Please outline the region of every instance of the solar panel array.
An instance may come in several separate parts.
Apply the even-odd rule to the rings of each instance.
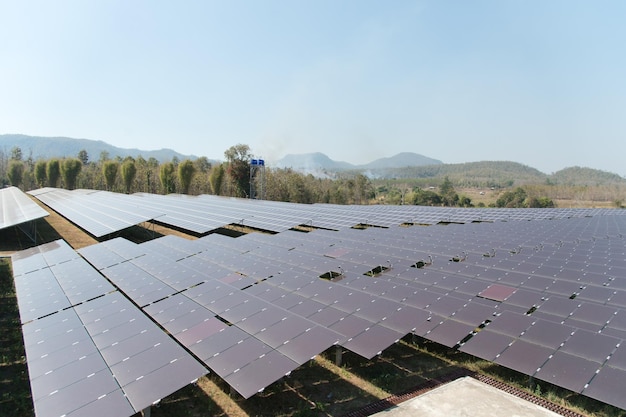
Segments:
[[[406,335],[412,333],[621,408],[626,408],[621,382],[626,376],[626,240],[626,218],[623,211],[603,209],[461,209],[403,206],[359,206],[301,205],[206,196],[201,197],[141,195],[121,196],[119,201],[164,213],[157,221],[202,234],[228,224],[240,224],[277,233],[272,235],[253,233],[235,239],[214,233],[192,241],[168,235],[139,245],[119,238],[82,249],[78,252],[113,283],[97,300],[123,294],[136,311],[149,317],[246,399],[335,344],[370,359]],[[41,275],[39,288],[23,289],[17,294],[23,320],[40,321],[76,308],[84,290],[70,281],[60,290],[54,286],[55,269],[36,257],[28,257],[33,273]],[[310,233],[288,230],[299,224],[322,228]],[[83,189],[75,194],[89,199],[98,194]],[[87,281],[101,275],[80,270]],[[78,272],[61,270],[59,277],[72,277]],[[55,190],[39,190],[38,195],[57,194]],[[356,230],[355,225],[378,226]],[[440,223],[449,226],[419,227]]]
[[[9,187],[0,190],[0,230],[8,227],[15,226],[42,218],[50,214],[34,202],[17,187]]]
[[[63,241],[61,240],[16,253],[12,257],[16,290],[35,412],[37,416],[131,416],[207,373],[206,369],[165,333]]]
[[[394,227],[404,224],[418,224],[431,225],[441,223],[459,223],[528,220],[557,219],[612,214],[611,209],[495,209],[491,208],[475,209],[411,206],[355,206],[320,204],[301,204],[222,197],[209,195],[191,196],[171,194],[167,196],[143,193],[129,195],[90,190],[78,190],[70,191],[52,188],[42,188],[29,193],[97,238],[102,237],[140,223],[148,221],[155,221],[200,235],[209,233],[227,225],[239,225],[277,233],[299,226],[308,226],[325,229],[340,230],[360,225],[383,227]]]
[[[612,213],[609,209],[543,209],[539,210],[517,209],[465,209],[438,207],[406,206],[393,206],[379,205],[375,206],[315,204],[311,205],[258,200],[253,200],[204,195],[195,197],[176,195],[163,196],[159,195],[140,193],[134,195],[142,197],[148,206],[157,208],[167,214],[158,218],[159,222],[187,230],[201,235],[229,224],[245,226],[278,233],[301,225],[334,230],[339,230],[361,225],[384,227],[393,227],[408,223],[412,224],[463,223],[486,221],[532,220],[580,217]]]
[[[626,216],[614,215],[525,222],[506,222],[426,227],[370,228],[365,230],[317,231],[310,233],[287,231],[276,235],[250,234],[235,239],[215,234],[192,241],[170,236],[137,245],[120,238],[80,250],[87,259],[176,338],[246,398],[336,343],[366,358],[372,358],[409,332],[625,409],[622,385],[613,382],[626,377],[625,353],[626,323]]]
[[[139,204],[133,196],[102,191],[86,190],[75,190],[71,191],[53,188],[45,188],[28,192],[33,196],[64,217],[97,238],[103,237],[141,223],[153,220],[164,214],[148,206]]]

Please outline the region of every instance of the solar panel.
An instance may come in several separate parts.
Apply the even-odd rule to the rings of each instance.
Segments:
[[[59,415],[69,414],[107,397],[125,415],[131,416],[134,411],[126,399],[122,390],[96,348],[88,333],[81,323],[75,311],[70,309],[24,325],[25,347],[36,416]],[[55,328],[55,333],[31,331],[35,327],[44,329]],[[106,410],[99,407],[93,407],[97,415],[106,415]]]
[[[567,341],[560,350],[574,355],[603,364],[621,343],[620,339],[584,330],[578,329]]]
[[[129,416],[147,407],[206,373],[206,369],[162,331],[155,326],[153,322],[117,291],[83,259],[76,256],[66,243],[59,241],[16,254],[12,258],[18,270],[27,270],[37,264],[39,269],[15,277],[18,302],[22,319],[29,318],[23,326],[24,341],[36,415],[75,415],[89,412],[95,415],[107,415],[111,412]],[[43,289],[44,294],[38,297],[34,287]],[[28,260],[33,257],[40,259],[34,263]]]
[[[553,353],[554,349],[544,346],[528,342],[518,339],[500,354],[495,357],[495,362],[499,364],[527,375],[534,375],[539,368],[546,362]]]
[[[453,320],[446,320],[432,330],[426,333],[425,337],[429,339],[445,346],[452,347],[460,343],[465,338],[471,334],[475,328],[475,326]]]
[[[149,221],[163,215],[163,213],[155,210],[148,206],[141,205],[136,197],[102,191],[91,191],[79,190],[69,191],[61,189],[46,189],[46,192],[35,192],[31,194],[58,213],[97,238],[111,234],[141,223]]]
[[[520,336],[520,339],[545,346],[556,350],[562,344],[570,337],[574,330],[573,328],[561,324],[539,319]]]
[[[244,398],[248,398],[256,393],[261,391],[267,386],[284,376],[288,374],[299,365],[278,351],[272,350],[262,357],[256,359],[237,371],[232,373],[225,378],[226,382],[240,393]]]
[[[319,230],[309,233],[283,231],[274,235],[250,234],[237,239],[213,234],[194,241],[168,237],[138,245],[119,239],[80,251],[180,342],[218,371],[225,380],[247,398],[322,351],[336,344],[370,359],[410,332],[540,378],[584,390],[607,365],[619,369],[623,356],[620,343],[626,338],[626,284],[619,264],[609,265],[609,260],[624,255],[624,240],[618,235],[626,229],[626,222],[602,211],[552,210],[458,210],[438,208],[396,208],[374,207],[263,205],[231,199],[177,197],[171,199],[197,208],[210,203],[219,212],[238,213],[239,223],[263,227],[284,227],[296,218],[311,218],[310,225],[325,224],[336,230]],[[577,357],[597,365],[585,367],[570,380],[556,372],[561,364],[572,364]],[[395,227],[400,223],[460,223],[442,227]],[[362,230],[350,229],[356,224],[380,225]],[[471,219],[491,219],[493,223],[470,224]],[[110,329],[110,334],[118,338],[127,335]],[[518,220],[552,219],[536,223]],[[99,328],[112,318],[102,318]],[[29,268],[41,268],[35,261]],[[276,222],[268,213],[274,210]],[[598,350],[592,347],[597,338]]]
[[[514,340],[514,338],[505,334],[500,333],[486,329],[484,329],[475,335],[461,346],[459,350],[486,360],[492,361],[508,347]]]
[[[399,341],[404,335],[392,329],[379,325],[372,325],[364,330],[364,331],[352,337],[341,344],[345,347],[365,358],[370,359],[379,354],[391,345]]]
[[[623,392],[623,382],[626,377],[626,371],[608,366],[603,366],[594,377],[589,384],[589,386],[584,389],[583,394],[590,397],[615,406],[622,409],[626,409],[626,399]]]
[[[536,373],[535,377],[545,381],[576,392],[582,392],[589,381],[593,378],[600,366],[598,363],[560,351],[556,351],[549,359]]]
[[[224,351],[250,337],[247,333],[235,326],[226,326],[218,331],[207,335],[202,340],[190,347],[193,353],[202,360],[206,362],[209,359],[220,354]]]
[[[23,225],[26,223],[33,222],[50,214],[34,202],[17,187],[0,188],[0,230],[14,226]],[[30,238],[35,238],[31,234]],[[37,232],[35,230],[30,232]]]

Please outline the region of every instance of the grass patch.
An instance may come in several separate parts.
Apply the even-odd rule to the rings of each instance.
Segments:
[[[0,394],[0,415],[5,417],[20,416],[30,416],[34,415],[27,367],[25,357],[18,307],[16,301],[15,292],[9,258],[0,258]]]

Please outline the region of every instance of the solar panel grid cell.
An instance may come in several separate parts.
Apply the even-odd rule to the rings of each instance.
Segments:
[[[383,326],[374,324],[358,334],[341,344],[345,347],[365,358],[370,359],[379,354],[385,349],[403,337],[404,335],[390,328]]]
[[[547,361],[554,351],[552,348],[532,343],[520,339],[516,340],[500,354],[495,357],[495,362],[506,367],[530,376],[534,375],[539,368]]]
[[[514,341],[513,337],[487,329],[484,329],[475,335],[460,347],[459,350],[486,360],[492,361],[500,354]]]
[[[536,378],[555,384],[575,392],[582,392],[585,387],[594,376],[600,367],[598,363],[560,351],[556,351],[538,371],[535,375]]]

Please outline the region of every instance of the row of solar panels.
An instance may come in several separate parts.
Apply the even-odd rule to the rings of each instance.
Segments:
[[[17,187],[0,188],[0,230],[10,227],[19,225],[39,219],[48,215],[49,213],[34,202]]]
[[[63,241],[59,240],[14,254],[12,258],[14,276],[34,408],[37,416],[131,416],[190,383],[209,371],[168,336],[100,274]]]
[[[95,271],[87,272],[83,259],[71,250],[34,249],[14,255],[18,296],[26,339],[27,326],[40,322],[35,333],[58,327],[55,320],[70,310],[77,314],[92,342],[102,339],[83,320],[81,306],[100,301],[107,305],[95,310],[104,317],[114,310],[121,290],[140,309],[167,330],[182,345],[247,398],[336,343],[369,359],[408,333],[414,333],[623,408],[625,404],[621,390],[614,383],[625,376],[623,341],[626,337],[626,260],[624,237],[626,219],[619,210],[529,210],[519,218],[551,220],[470,224],[477,211],[445,209],[449,219],[465,219],[464,224],[445,227],[405,227],[348,229],[356,223],[372,224],[371,220],[362,220],[367,208],[347,206],[304,206],[213,197],[150,196],[150,209],[159,212],[156,200],[180,210],[173,202],[191,202],[188,208],[205,199],[213,203],[194,207],[199,217],[203,210],[224,215],[232,213],[271,218],[271,212],[297,218],[294,212],[319,210],[317,227],[327,220],[339,231],[319,230],[312,233],[285,231],[275,235],[251,234],[235,239],[213,234],[192,242],[169,236],[139,245],[118,238],[79,251],[116,286],[107,288],[108,281]],[[129,213],[141,206],[132,201],[146,197],[114,195],[115,203],[106,193],[81,190],[72,192],[44,189],[34,192],[67,211],[83,215],[96,205],[100,221],[118,207]],[[178,383],[154,390],[157,397],[137,399],[124,391],[128,381],[117,378],[117,363],[105,365],[133,410],[176,390]],[[390,224],[426,222],[398,220],[420,211],[433,217],[441,209],[375,206],[369,212],[397,213]],[[79,379],[48,392],[46,399],[73,397]],[[124,338],[136,331],[123,320],[114,324]],[[80,404],[75,413],[89,410],[94,399]],[[140,381],[158,370],[152,369],[136,378]],[[122,342],[102,338],[116,347]],[[96,349],[107,349],[108,344],[95,344]],[[27,359],[37,361],[38,350]],[[49,407],[36,403],[36,410]],[[60,390],[68,395],[54,397]]]
[[[416,227],[408,228],[302,232],[289,231],[275,235],[250,234],[236,239],[213,234],[194,241],[168,236],[138,245],[119,238],[78,251],[122,292],[212,370],[247,398],[336,343],[366,358],[373,357],[405,335],[413,333],[625,409],[626,403],[620,382],[626,375],[626,249],[623,235],[626,230],[626,216],[601,216],[550,221],[455,225],[436,229]]]
[[[612,214],[616,210],[600,209],[461,209],[438,207],[406,206],[350,206],[319,204],[312,205],[241,199],[204,195],[193,197],[182,195],[159,195],[142,193],[127,195],[103,191],[85,190],[70,191],[52,188],[43,188],[29,192],[33,196],[94,236],[103,237],[143,222],[154,221],[202,235],[230,224],[240,225],[273,232],[280,232],[303,225],[336,230],[362,225],[369,225],[381,227],[393,227],[404,224],[468,223],[472,222],[552,219]]]

